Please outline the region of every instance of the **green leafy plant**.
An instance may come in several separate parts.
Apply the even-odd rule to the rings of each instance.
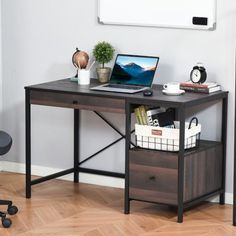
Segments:
[[[110,62],[113,58],[115,50],[111,44],[107,42],[103,41],[96,44],[93,50],[93,54],[95,58],[95,59],[98,63],[102,65],[102,68],[104,68],[105,63],[106,63]]]

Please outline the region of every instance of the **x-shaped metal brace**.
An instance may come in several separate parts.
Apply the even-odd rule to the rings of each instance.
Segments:
[[[79,162],[79,166],[83,164],[92,158],[97,155],[114,145],[123,139],[124,139],[127,137],[120,131],[110,122],[102,115],[98,112],[94,111],[94,113],[98,116],[107,124],[121,136],[121,137],[111,143],[98,151],[85,159],[83,161]],[[130,140],[131,145],[135,146],[136,148],[136,145],[131,141]],[[134,133],[135,130],[133,130],[132,129],[131,134]]]

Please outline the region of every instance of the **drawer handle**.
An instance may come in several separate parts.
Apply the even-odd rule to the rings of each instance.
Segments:
[[[153,181],[157,180],[156,179],[156,177],[154,176],[150,176],[149,179]]]

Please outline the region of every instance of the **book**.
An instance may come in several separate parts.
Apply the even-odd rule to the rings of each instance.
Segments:
[[[174,121],[174,115],[173,111],[169,110],[167,110],[167,111],[159,113],[154,115],[153,118],[154,120],[158,120],[158,126],[162,127],[171,128],[175,128]]]
[[[182,87],[187,87],[202,88],[209,88],[218,86],[219,85],[215,82],[206,82],[202,84],[194,83],[190,81],[185,81],[187,82],[181,82],[180,85]]]
[[[141,125],[143,125],[143,121],[141,117],[141,113],[140,112],[139,107],[138,107],[134,109],[136,120],[137,123]]]
[[[158,119],[154,116],[159,113],[165,112],[165,108],[160,108],[159,106],[159,108],[147,110],[146,112],[147,116],[147,124],[150,126],[159,126],[159,124]]]
[[[148,124],[147,120],[146,107],[144,105],[140,105],[142,106],[139,106],[139,110],[141,117],[143,125],[147,125]]]
[[[184,86],[180,86],[180,88],[186,91],[200,93],[205,93],[209,94],[214,92],[219,91],[221,90],[221,86],[219,85],[216,86],[207,88],[208,87],[203,88],[205,87],[196,87]]]

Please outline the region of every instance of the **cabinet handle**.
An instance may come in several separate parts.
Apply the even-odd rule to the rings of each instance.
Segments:
[[[78,101],[73,101],[73,104],[78,104]]]
[[[149,179],[154,181],[155,179],[156,181],[156,177],[154,176],[150,176]]]

